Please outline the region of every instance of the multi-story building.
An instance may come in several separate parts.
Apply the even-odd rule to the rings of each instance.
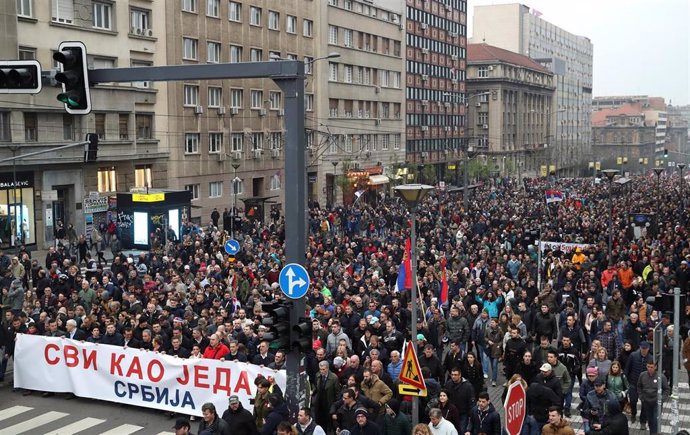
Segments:
[[[405,73],[403,61],[404,48],[403,17],[402,6],[392,1],[331,0],[318,3],[317,10],[320,40],[317,50],[319,57],[334,56],[315,63],[316,91],[316,134],[307,154],[309,189],[309,198],[330,204],[353,201],[355,191],[364,190],[373,199],[375,193],[387,190],[393,167],[405,161],[404,138],[405,118],[404,95]]]
[[[406,126],[407,142],[406,146],[407,160],[423,170],[425,165],[432,164],[434,171],[423,171],[423,178],[417,179],[428,183],[446,178],[447,163],[461,159],[465,134],[465,82],[467,21],[466,0],[406,0],[406,30],[407,34],[406,63],[407,76],[406,85],[406,103],[407,107]]]
[[[468,129],[472,138],[470,142],[475,152],[484,154],[496,161],[494,166],[502,176],[527,174],[536,175],[542,166],[546,169],[548,152],[548,139],[553,133],[554,126],[552,108],[556,86],[554,76],[550,71],[539,63],[526,56],[486,44],[469,44],[467,61]]]
[[[557,88],[552,111],[556,113],[556,123],[555,136],[549,140],[550,160],[560,174],[573,174],[584,172],[591,155],[591,125],[593,45],[587,37],[575,35],[545,20],[527,6],[517,3],[498,5],[476,6],[474,10],[472,43],[483,42],[530,57],[548,68],[555,74]]]
[[[167,118],[172,120],[168,134],[170,141],[170,158],[168,174],[171,186],[191,191],[194,210],[191,217],[204,224],[208,223],[213,207],[221,211],[235,207],[250,216],[261,218],[268,214],[267,206],[280,207],[283,198],[284,134],[283,94],[271,79],[244,79],[177,82],[169,85]],[[182,0],[165,2],[169,6],[165,18],[167,26],[166,63],[174,64],[228,63],[285,59],[299,59],[307,62],[306,105],[308,129],[316,130],[314,92],[315,86],[311,72],[316,52],[315,40],[319,35],[314,20],[314,2],[306,0],[285,3],[260,0],[253,2],[210,0]],[[309,146],[314,136],[308,135],[307,140]]]
[[[42,92],[35,95],[4,95],[0,104],[0,159],[40,151],[48,153],[3,163],[0,169],[0,237],[2,247],[24,244],[41,248],[53,243],[55,226],[58,221],[74,226],[78,234],[89,232],[90,228],[110,218],[109,194],[135,187],[166,187],[167,178],[163,161],[168,155],[168,117],[164,115],[167,103],[165,84],[135,83],[97,85],[91,87],[92,113],[82,116],[70,116],[56,99],[59,90],[51,77],[57,64],[51,59],[60,41],[82,40],[87,47],[89,68],[100,68],[139,66],[164,63],[165,55],[160,48],[165,42],[165,2],[133,0],[123,2],[58,0],[22,0],[0,2],[4,36],[0,42],[0,59],[38,59],[46,75]],[[84,163],[84,150],[81,146],[56,152],[50,150],[63,145],[84,141],[86,133],[97,133],[100,140],[97,163]]]

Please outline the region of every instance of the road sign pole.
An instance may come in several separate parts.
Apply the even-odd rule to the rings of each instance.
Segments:
[[[416,237],[416,205],[411,208],[411,247],[410,251],[411,269],[412,280],[411,299],[411,307],[412,311],[411,316],[411,344],[416,354],[417,346],[417,326],[418,306],[417,296],[418,292],[417,287],[417,267],[416,252],[417,248]],[[412,398],[412,427],[416,426],[419,422],[419,400],[416,396]]]
[[[676,287],[674,290],[674,319],[673,342],[673,350],[672,373],[673,378],[672,393],[672,401],[671,405],[672,409],[671,419],[672,427],[672,433],[675,434],[679,431],[679,404],[678,400],[679,388],[679,375],[680,353],[680,312],[681,308],[680,299],[680,288]],[[662,414],[657,414],[660,419]]]

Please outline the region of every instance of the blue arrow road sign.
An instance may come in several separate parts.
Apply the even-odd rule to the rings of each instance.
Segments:
[[[238,253],[240,250],[240,245],[238,241],[234,239],[230,239],[225,243],[224,247],[225,251],[230,255],[234,255]]]
[[[281,271],[279,277],[279,284],[284,294],[288,297],[294,299],[302,298],[307,292],[310,281],[309,276],[305,268],[299,264],[295,263],[289,263]]]

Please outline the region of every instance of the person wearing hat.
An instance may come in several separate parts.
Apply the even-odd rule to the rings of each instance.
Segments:
[[[647,363],[653,361],[653,356],[650,350],[650,343],[646,341],[642,341],[639,349],[631,353],[626,364],[625,371],[625,375],[629,383],[629,402],[631,406],[631,422],[636,422],[638,395],[637,385],[640,375],[645,371]]]
[[[356,423],[350,430],[351,435],[379,435],[382,433],[378,425],[373,422],[369,420],[369,416],[368,411],[364,408],[358,408],[355,412]]]
[[[540,383],[544,385],[549,389],[555,392],[558,397],[563,398],[563,392],[561,384],[559,380],[555,375],[553,366],[547,362],[544,362],[540,367],[540,372],[535,379],[535,383]]]
[[[229,404],[228,409],[224,411],[222,418],[227,424],[231,433],[239,435],[239,434],[256,435],[258,432],[254,418],[248,410],[244,408],[237,395],[231,395],[229,398]]]
[[[181,418],[177,418],[176,422],[173,428],[175,431],[175,435],[194,435],[190,431],[191,427],[190,423],[188,419],[184,417],[179,417]]]
[[[606,377],[599,375],[594,379],[594,389],[588,393],[583,404],[582,416],[583,416],[585,432],[589,434],[592,429],[594,424],[602,425],[607,422],[609,415],[608,406],[610,401],[618,400],[613,393],[607,389],[606,381]]]
[[[629,435],[629,425],[627,417],[623,414],[618,400],[613,400],[608,403],[608,417],[604,424],[596,423],[592,424],[592,434],[597,435]]]

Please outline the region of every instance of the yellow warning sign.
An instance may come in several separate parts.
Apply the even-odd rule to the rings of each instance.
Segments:
[[[408,385],[403,384],[399,384],[399,394],[403,395],[407,395],[425,397],[427,396],[427,391],[426,389],[422,390],[416,387]]]
[[[408,343],[405,350],[405,355],[403,360],[402,367],[399,377],[400,381],[407,384],[418,388],[421,390],[426,390],[426,386],[422,375],[414,344],[412,343]]]

